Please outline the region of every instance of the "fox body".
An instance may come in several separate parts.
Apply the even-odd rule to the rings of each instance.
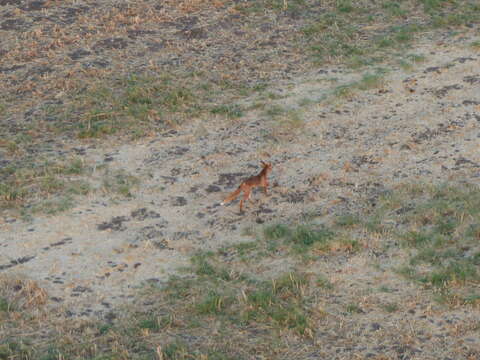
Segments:
[[[271,163],[266,163],[261,161],[263,167],[261,171],[258,175],[250,177],[241,183],[239,187],[235,191],[228,195],[226,199],[220,204],[224,205],[238,197],[243,190],[243,197],[240,201],[240,212],[244,211],[243,210],[243,202],[250,199],[251,192],[253,187],[263,187],[265,194],[267,194],[267,189],[269,184],[267,178],[268,174],[272,169]]]

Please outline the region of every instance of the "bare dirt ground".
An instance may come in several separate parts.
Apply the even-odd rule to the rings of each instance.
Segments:
[[[75,203],[65,211],[51,215],[37,214],[24,221],[16,210],[6,209],[0,221],[0,276],[33,280],[48,293],[47,306],[62,317],[103,318],[125,304],[135,304],[139,288],[147,284],[161,285],[188,264],[191,254],[252,240],[252,230],[273,223],[297,223],[308,217],[325,224],[334,216],[373,205],[380,195],[405,183],[479,183],[480,172],[480,52],[470,45],[479,35],[468,29],[456,35],[430,32],[416,42],[408,51],[423,57],[422,62],[406,70],[392,65],[371,86],[359,72],[337,64],[303,68],[304,58],[294,67],[297,49],[274,40],[288,41],[287,27],[296,27],[295,14],[275,19],[268,12],[260,29],[246,20],[240,28],[233,25],[239,12],[203,7],[202,2],[181,2],[177,12],[196,10],[195,16],[178,16],[169,2],[145,7],[99,5],[86,1],[55,7],[56,2],[33,1],[18,7],[11,2],[1,1],[0,35],[10,37],[2,41],[0,73],[3,81],[2,99],[7,105],[14,96],[16,108],[3,113],[2,130],[7,137],[37,116],[39,127],[49,123],[38,106],[45,100],[68,103],[63,92],[81,86],[82,79],[143,68],[152,60],[156,66],[178,64],[191,69],[206,59],[205,52],[218,52],[219,58],[200,69],[215,72],[215,66],[239,70],[221,73],[231,81],[248,78],[268,70],[270,82],[260,109],[255,105],[261,96],[257,92],[238,99],[244,115],[232,120],[212,114],[167,128],[163,126],[146,136],[127,141],[126,135],[102,140],[78,139],[70,136],[75,132],[42,134],[40,150],[78,154],[91,172],[87,175],[90,184],[102,184],[106,165],[111,173],[133,174],[137,180],[130,190],[133,196],[113,198],[108,192],[96,191],[75,198]],[[444,309],[433,303],[428,292],[388,271],[399,265],[403,259],[375,255],[383,240],[365,234],[362,251],[348,256],[327,257],[320,271],[336,285],[335,295],[327,295],[318,302],[334,316],[326,318],[315,338],[317,352],[283,354],[277,358],[354,358],[437,359],[473,359],[480,358],[479,307]],[[245,178],[258,172],[260,159],[273,162],[269,195],[256,191],[244,214],[238,214],[238,203],[220,206],[221,200]],[[243,52],[227,42],[234,37],[253,38],[250,45],[262,47],[265,62],[258,62],[259,52]],[[335,306],[357,301],[368,315],[346,319]],[[388,315],[371,304],[387,301],[400,303],[400,310]],[[0,161],[6,166],[26,155],[2,151]],[[369,294],[365,289],[384,285],[396,290],[385,295]],[[50,21],[54,36],[46,40],[37,24]],[[204,49],[197,40],[208,40],[220,25],[226,38],[215,37]],[[288,261],[280,266],[257,264],[274,274],[291,267]],[[107,40],[94,35],[95,20],[109,32]],[[271,42],[262,45],[262,25]],[[84,29],[82,35],[71,32],[74,27]],[[395,337],[403,338],[403,345],[395,345]],[[19,48],[12,40],[17,29]],[[125,27],[113,25],[124,20]],[[277,115],[268,109],[281,109]],[[279,61],[280,52],[287,60]]]

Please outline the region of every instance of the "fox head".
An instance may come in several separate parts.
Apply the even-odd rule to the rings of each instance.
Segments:
[[[269,171],[272,169],[272,165],[271,163],[267,163],[261,160],[262,161],[260,161],[264,170]]]

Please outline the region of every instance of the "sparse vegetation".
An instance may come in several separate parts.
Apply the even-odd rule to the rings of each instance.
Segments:
[[[272,124],[273,132],[274,136],[279,137],[287,136],[291,136],[298,133],[303,127],[305,123],[303,117],[302,112],[300,108],[286,108],[282,106],[278,105],[272,105],[264,110],[264,115],[269,118],[275,120]]]
[[[329,229],[322,227],[315,227],[308,225],[299,225],[292,228],[282,224],[277,224],[275,225],[269,226],[264,229],[264,234],[267,240],[272,241],[277,241],[281,239],[283,240],[285,244],[289,246],[294,253],[304,254],[313,248],[319,250],[329,250],[331,241],[334,237],[334,233]]]
[[[236,100],[255,94],[274,100],[285,96],[268,90],[269,79],[262,67],[261,77],[239,76],[246,66],[229,66],[225,76],[214,77],[208,61],[195,65],[195,72],[189,67],[161,67],[152,63],[141,70],[129,67],[113,74],[108,69],[108,63],[85,63],[82,71],[55,72],[48,68],[49,77],[42,79],[45,93],[58,95],[43,102],[33,111],[27,127],[16,127],[13,133],[3,126],[0,146],[11,156],[15,156],[20,168],[29,168],[38,158],[28,158],[27,151],[32,144],[39,144],[58,136],[78,137],[84,142],[113,135],[135,139],[195,118],[208,117],[210,113],[232,119],[242,117],[246,110]],[[354,67],[367,67],[395,58],[407,70],[423,59],[413,56],[404,58],[402,54],[419,35],[436,27],[449,27],[475,24],[480,21],[478,4],[471,1],[415,0],[400,3],[386,0],[375,3],[358,2],[346,0],[321,3],[298,0],[256,0],[232,5],[231,10],[251,16],[250,26],[254,26],[266,12],[273,16],[292,16],[299,24],[300,31],[289,32],[285,44],[293,44],[304,54],[302,62],[311,56],[316,64],[328,62],[342,63]],[[280,126],[273,135],[281,136],[303,128],[304,120],[301,111],[274,105],[266,108],[267,116],[278,118]],[[369,72],[358,83],[341,85],[332,92],[335,97],[352,97],[355,91],[382,86],[381,75]],[[13,204],[25,197],[25,189],[11,172],[0,190],[2,198]],[[18,81],[12,81],[0,101],[0,115],[16,114],[15,101],[23,101],[25,97],[12,98],[11,94],[23,91]],[[65,58],[65,51],[73,50],[65,44],[75,43],[70,36],[64,33],[65,39],[61,41],[52,56]],[[195,5],[178,4],[178,8],[184,11],[202,8],[208,4],[201,2]],[[258,47],[258,58],[266,60],[267,69],[272,66],[268,53]],[[146,23],[157,23],[157,19],[139,8]],[[99,20],[89,25],[105,34],[104,23]],[[92,48],[91,39],[84,36],[85,48]],[[21,49],[29,49],[32,45],[22,39]],[[56,86],[64,81],[64,91],[58,93]],[[63,192],[69,185],[53,187]],[[76,194],[87,194],[86,187]],[[256,82],[250,82],[250,78],[258,78]],[[33,89],[33,82],[25,91]]]
[[[384,304],[383,307],[386,312],[391,313],[398,311],[399,308],[397,304],[393,303],[386,303],[388,304]]]
[[[478,271],[478,254],[480,250],[476,245],[478,238],[478,224],[480,220],[480,190],[474,186],[454,187],[445,185],[433,186],[424,186],[416,185],[404,187],[400,190],[383,198],[377,208],[376,213],[371,215],[378,224],[382,224],[385,217],[396,218],[396,223],[401,223],[402,227],[395,230],[390,230],[389,226],[383,225],[384,231],[393,233],[403,246],[409,249],[410,258],[408,263],[398,271],[408,278],[426,286],[438,289],[452,302],[464,302],[472,290],[471,285],[480,283],[480,275]],[[365,224],[368,230],[373,229],[367,224],[373,220],[369,219]]]
[[[214,114],[219,114],[224,115],[230,118],[239,118],[243,116],[243,113],[241,109],[238,105],[229,105],[231,106],[225,105],[221,105],[219,106],[213,107],[211,111]]]
[[[274,224],[276,225],[272,225],[265,227],[264,232],[265,237],[269,240],[276,240],[287,237],[291,232],[290,228],[287,225],[283,224]]]
[[[9,309],[9,305],[6,299],[2,298],[0,298],[0,312],[7,312]]]
[[[426,59],[426,57],[422,55],[414,54],[410,54],[403,58],[399,59],[398,62],[401,68],[405,70],[406,71],[410,71],[415,68],[416,64],[423,63]]]
[[[209,92],[207,90],[186,85],[189,78],[183,80],[185,84],[178,78],[174,79],[169,76],[161,74],[151,75],[143,75],[134,74],[112,82],[111,86],[99,85],[94,85],[89,89],[79,95],[75,100],[77,114],[82,109],[89,109],[78,123],[78,134],[79,138],[98,137],[115,133],[123,129],[127,130],[135,127],[137,134],[139,130],[148,131],[155,128],[160,128],[182,122],[185,116],[199,116],[203,110],[199,102],[203,94]]]
[[[384,84],[384,71],[381,69],[377,69],[376,73],[366,73],[357,81],[346,84],[340,85],[333,89],[331,96],[335,99],[338,98],[343,99],[347,98],[348,99],[352,98],[357,91],[364,91],[368,90],[382,87]]]
[[[480,12],[477,5],[467,1],[462,1],[454,4],[448,1],[426,1],[422,0],[402,3],[390,1],[382,1],[375,4],[368,4],[364,2],[336,1],[319,17],[303,28],[303,33],[308,40],[312,56],[315,63],[320,64],[333,61],[345,63],[355,68],[371,65],[388,60],[396,56],[396,52],[389,49],[398,49],[403,50],[409,47],[414,40],[418,33],[440,27],[456,26],[479,22]],[[423,13],[418,12],[418,5],[422,5]],[[416,19],[405,24],[405,19]],[[360,39],[359,33],[364,34]],[[447,16],[444,11],[449,11]],[[376,23],[372,28],[371,23]],[[373,18],[372,13],[377,14]]]
[[[0,360],[120,359],[151,360],[211,360],[357,358],[479,358],[478,337],[480,326],[477,315],[480,304],[480,190],[476,186],[453,182],[453,166],[474,172],[478,169],[478,158],[466,159],[434,149],[440,136],[472,132],[462,121],[476,118],[476,99],[450,106],[450,97],[437,101],[452,121],[430,130],[423,145],[418,132],[399,120],[404,103],[389,107],[397,93],[385,69],[419,70],[428,80],[475,62],[468,58],[416,68],[444,47],[465,37],[469,56],[480,49],[480,41],[471,37],[480,23],[480,5],[474,0],[437,0],[375,1],[333,0],[165,1],[138,0],[134,6],[101,1],[84,6],[83,2],[4,1],[0,7],[2,34],[0,108],[0,210],[7,215],[1,219],[0,253]],[[95,208],[109,202],[121,205],[117,219],[139,227],[122,233],[112,228],[111,237],[126,267],[146,283],[131,287],[125,306],[103,303],[102,318],[80,319],[51,310],[58,302],[62,311],[76,295],[90,296],[83,288],[68,299],[54,297],[41,287],[55,282],[69,256],[84,256],[81,242],[72,235],[73,246],[39,275],[41,282],[10,278],[15,274],[27,273],[28,266],[10,273],[10,268],[32,260],[46,263],[47,247],[61,252],[56,236],[65,232],[52,228],[52,239],[44,237],[38,254],[31,253],[35,241],[16,235],[22,221],[40,214],[57,214],[72,208],[84,195],[98,196],[93,207],[72,214],[96,214],[86,226],[94,230],[101,221]],[[220,210],[214,200],[242,174],[223,174],[211,185],[203,177],[198,186],[183,189],[183,178],[213,173],[240,154],[242,163],[267,155],[280,164],[267,199],[242,217]],[[446,185],[412,183],[393,188],[378,175],[383,155],[399,150],[399,157],[412,157],[423,179],[436,179],[422,169],[423,156],[436,158],[450,182]],[[194,142],[213,130],[204,124],[212,121],[233,138],[242,137],[245,147],[234,144],[229,149],[212,144],[201,154],[173,147],[175,168],[162,165],[163,145]],[[98,161],[112,148],[135,140],[148,145],[143,158],[156,160],[163,173],[120,169],[114,156]],[[189,192],[189,198],[178,198],[178,214],[188,221],[197,216],[203,228],[173,230],[162,222],[172,189]],[[166,258],[190,258],[190,265],[167,279],[172,269],[160,266],[150,275],[145,264],[132,260],[150,251],[162,251]],[[378,127],[366,138],[359,133],[373,130],[359,114],[378,97],[393,113],[371,114]],[[93,277],[96,282],[121,281],[119,265],[99,261]],[[237,230],[222,248],[194,253],[210,235]],[[407,89],[413,108],[420,92],[436,97],[437,83]],[[297,161],[319,155],[310,174],[294,168]],[[382,143],[353,165],[342,168],[349,160],[375,142]],[[453,89],[479,84],[476,76],[461,77]],[[11,255],[12,243],[20,239],[27,254]],[[66,274],[65,295],[76,285],[77,275]],[[340,156],[323,151],[331,145],[350,149]],[[432,40],[433,47],[419,48],[416,39]],[[409,129],[407,142],[396,138],[402,127]],[[297,91],[304,80],[314,94]],[[441,357],[433,349],[445,346],[450,352]],[[195,134],[184,133],[191,121],[198,130]],[[130,237],[128,249],[121,248],[124,234]],[[156,182],[142,189],[144,176]],[[404,173],[392,174],[397,185]],[[338,115],[349,119],[329,124]],[[430,118],[422,119],[421,126],[430,126]],[[159,197],[149,203],[148,191]],[[355,346],[360,336],[369,343]],[[288,213],[274,213],[291,205]],[[296,170],[299,178],[287,178]],[[218,154],[228,150],[229,159]]]
[[[103,184],[103,188],[105,192],[112,194],[116,194],[120,195],[124,197],[133,197],[133,191],[134,187],[138,185],[140,181],[136,176],[129,174],[126,171],[120,170],[112,172],[107,171],[104,177]]]
[[[480,40],[477,40],[473,42],[470,45],[471,47],[475,49],[480,50]]]
[[[346,311],[351,314],[359,314],[363,312],[363,311],[359,305],[354,303],[353,303],[346,305]]]
[[[4,182],[0,184],[0,209],[16,209],[23,211],[44,212],[50,214],[65,210],[71,206],[73,200],[69,194],[86,194],[89,190],[88,183],[77,180],[80,177],[91,170],[78,158],[73,158],[53,161],[36,159],[26,163],[15,164],[9,165],[1,169],[0,177]]]
[[[387,251],[406,251],[409,260],[402,268],[392,269],[420,285],[432,289],[432,297],[447,305],[468,306],[478,304],[480,297],[472,285],[479,283],[480,251],[476,245],[479,237],[480,191],[475,187],[463,187],[406,185],[384,195],[373,210],[366,214],[349,214],[333,218],[331,230],[323,226],[302,224],[296,225],[274,224],[263,227],[263,236],[255,241],[242,243],[214,252],[203,252],[192,256],[192,265],[183,277],[172,277],[164,287],[146,286],[141,296],[151,305],[146,309],[138,309],[131,315],[136,319],[133,323],[128,319],[109,324],[93,324],[77,329],[84,338],[83,346],[71,344],[59,346],[49,342],[35,345],[26,338],[20,347],[7,342],[0,348],[6,356],[22,356],[27,359],[44,356],[79,356],[87,351],[94,358],[140,358],[154,354],[173,359],[203,356],[207,359],[228,358],[239,358],[255,348],[255,344],[248,345],[243,337],[246,330],[263,329],[260,336],[263,341],[276,342],[281,334],[289,333],[302,339],[308,339],[314,335],[315,324],[325,316],[325,312],[316,310],[315,298],[326,292],[339,291],[325,275],[312,275],[301,270],[282,272],[273,277],[260,273],[251,265],[273,258],[293,258],[297,268],[315,269],[311,262],[323,261],[310,256],[308,265],[296,256],[299,252],[304,255],[328,251],[331,257],[338,252],[351,256],[362,249],[355,237],[358,232],[372,229],[367,225],[373,215],[377,224],[383,224],[385,231],[399,241],[397,246]],[[343,316],[364,316],[364,305],[352,300],[338,306]],[[9,326],[19,315],[4,295],[0,301],[0,314]],[[208,345],[182,340],[186,333],[196,337],[206,331],[213,338]],[[396,313],[400,309],[397,301],[384,301],[378,306],[384,313]],[[398,291],[384,285],[377,289],[386,296],[393,296]],[[242,342],[247,347],[241,350],[231,342],[224,342],[225,336]],[[395,231],[384,224],[386,218],[395,220]],[[114,333],[117,340],[116,347],[107,346]],[[63,335],[52,330],[52,339],[57,339]],[[135,357],[120,355],[135,351]],[[211,332],[220,325],[223,332]],[[272,354],[270,350],[262,349],[262,354]],[[163,335],[168,328],[168,340]],[[17,296],[17,303],[23,303]]]
[[[336,218],[335,225],[342,227],[351,227],[360,223],[361,219],[356,215],[352,214],[343,214],[345,215],[340,215]]]

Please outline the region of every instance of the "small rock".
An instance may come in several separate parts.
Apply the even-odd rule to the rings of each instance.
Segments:
[[[117,231],[121,231],[125,230],[125,227],[123,226],[123,222],[127,221],[127,218],[124,216],[117,216],[119,217],[114,217],[109,221],[111,222],[104,222],[98,225],[97,224],[97,229],[101,231],[106,230],[108,229]]]
[[[148,218],[159,218],[160,216],[161,215],[152,210],[148,210],[145,208],[141,208],[131,212],[131,216],[137,220],[143,221],[144,220]]]
[[[221,190],[222,189],[218,186],[214,185],[209,185],[206,189],[205,191],[208,193],[216,192],[220,192]]]
[[[73,291],[71,292],[81,293],[88,292],[92,293],[93,292],[90,288],[82,286],[77,286],[71,290]]]
[[[183,197],[182,196],[178,196],[173,199],[171,203],[172,206],[185,206],[187,204],[187,200]]]

